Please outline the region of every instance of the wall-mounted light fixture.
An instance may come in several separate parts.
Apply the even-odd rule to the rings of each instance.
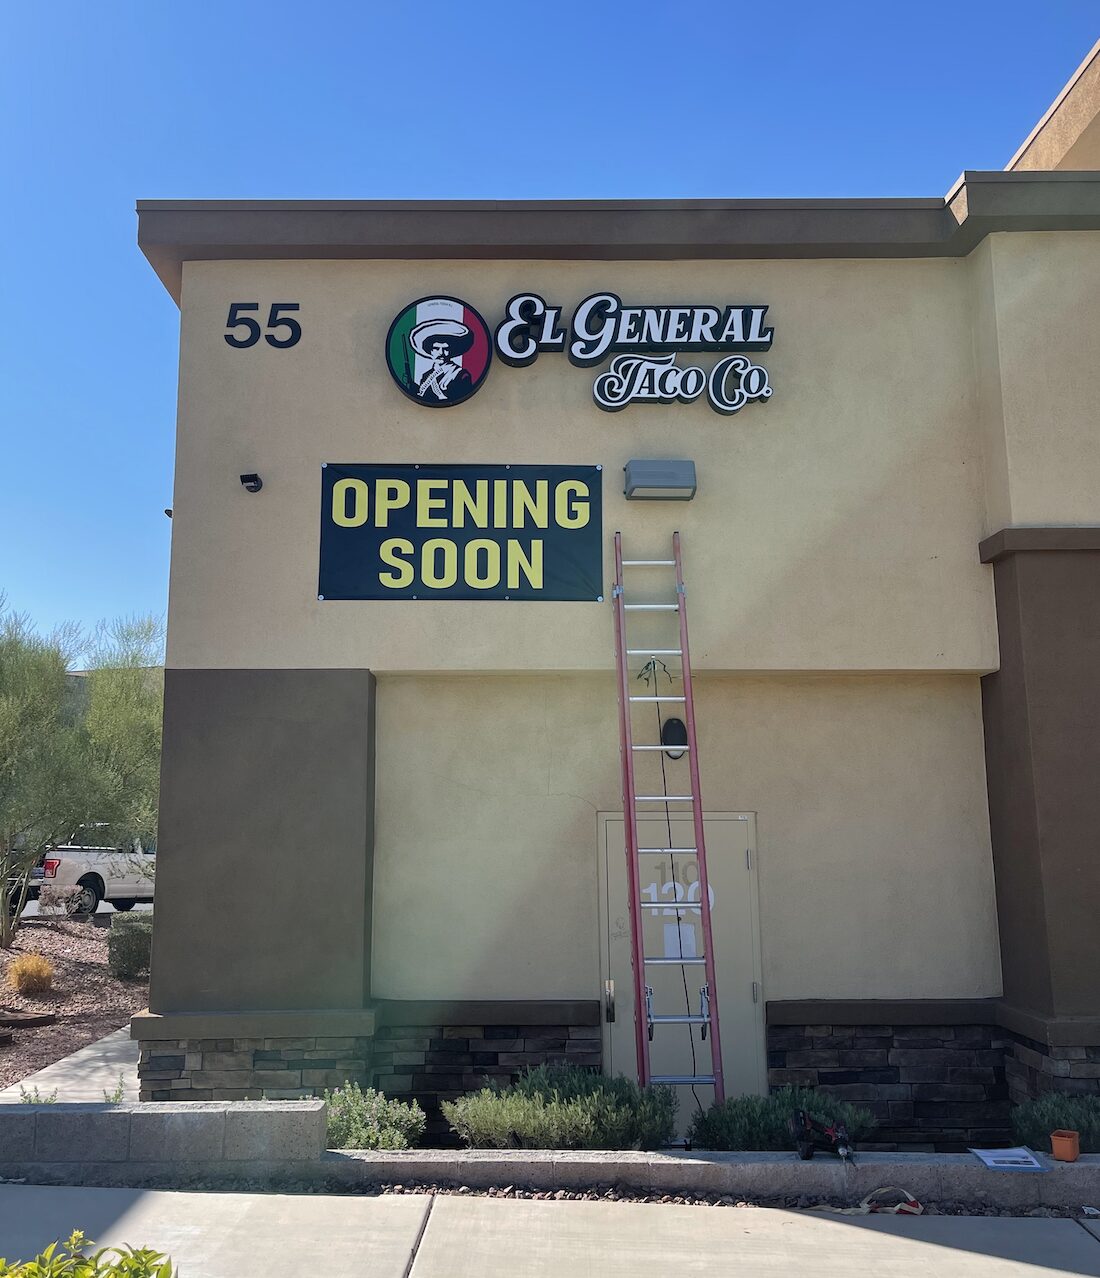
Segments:
[[[263,482],[259,475],[255,473],[240,474],[240,481],[243,487],[250,493],[257,493],[263,488]]]
[[[624,496],[631,500],[672,500],[687,501],[694,497],[697,485],[695,463],[691,460],[647,460],[631,459],[624,468]]]

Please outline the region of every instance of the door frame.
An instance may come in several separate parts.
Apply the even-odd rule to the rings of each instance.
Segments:
[[[766,1031],[766,1003],[763,973],[758,874],[759,844],[758,814],[753,811],[703,811],[704,824],[722,821],[751,821],[754,837],[748,852],[747,881],[753,962],[752,978],[756,992],[754,1016],[758,1040],[758,1095],[768,1095]],[[610,917],[608,871],[611,853],[607,845],[607,827],[613,822],[625,822],[622,809],[597,811],[597,875],[599,890],[599,997],[601,1012],[601,1043],[605,1074],[611,1059],[610,1029],[606,1012],[605,984],[611,969],[610,944]],[[719,1013],[723,986],[722,974],[718,970]],[[620,852],[624,865],[626,852]]]

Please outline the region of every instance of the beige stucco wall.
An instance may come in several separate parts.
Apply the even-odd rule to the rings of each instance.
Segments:
[[[1100,522],[1100,460],[1093,407],[1100,397],[1100,232],[993,235],[966,260],[678,263],[216,262],[186,265],[168,664],[178,667],[370,668],[379,674],[373,996],[394,998],[597,997],[596,813],[620,809],[610,605],[461,602],[320,603],[316,597],[321,462],[603,464],[605,544],[619,526],[637,556],[662,555],[674,526],[683,532],[698,688],[704,799],[708,810],[757,812],[765,998],[986,996],[1000,992],[977,676],[998,664],[991,573],[977,561],[978,540],[1007,524]],[[404,399],[386,372],[382,348],[390,319],[417,295],[454,293],[495,322],[513,293],[532,290],[565,307],[602,288],[633,302],[769,302],[776,344],[762,356],[776,390],[771,402],[722,419],[704,403],[602,414],[590,400],[593,375],[547,353],[525,371],[495,365],[482,391],[462,406],[429,413]],[[231,350],[221,336],[233,300],[298,301],[305,337],[293,351]],[[699,467],[700,495],[688,505],[624,503],[620,468],[629,457],[692,456]],[[262,494],[242,493],[238,473],[255,470],[265,478]]]
[[[979,415],[986,451],[987,503],[986,532],[1010,525],[1100,523],[1100,442],[1096,406],[1100,399],[1100,232],[1050,233],[1003,233],[989,237],[972,255],[974,333]]]
[[[973,337],[973,272],[965,261],[837,261],[688,263],[404,262],[199,262],[185,265],[180,406],[168,662],[179,667],[368,667],[376,671],[607,669],[612,661],[610,608],[598,605],[483,602],[317,602],[320,466],[323,461],[588,463],[604,465],[605,534],[622,527],[635,554],[662,553],[673,526],[683,530],[697,663],[702,669],[736,671],[988,671],[998,663],[989,570],[977,562],[976,545],[987,526]],[[530,289],[567,308],[601,288],[637,302],[769,302],[776,343],[762,357],[776,391],[770,401],[724,419],[703,403],[602,413],[591,402],[593,376],[548,353],[524,371],[495,364],[480,393],[461,406],[428,412],[401,396],[384,366],[383,343],[390,320],[409,301],[424,294],[451,293],[475,305],[493,325],[512,294]],[[231,350],[222,339],[230,301],[299,301],[304,339],[292,350]],[[623,502],[620,470],[628,457],[691,456],[699,467],[700,495],[687,506]],[[265,490],[249,497],[237,482],[242,471],[259,471]]]
[[[979,997],[1001,992],[983,765],[979,680],[968,676],[833,676],[704,677],[696,684],[703,797],[708,810],[756,811],[765,997]],[[597,812],[620,809],[614,678],[600,674],[561,676],[392,676],[379,678],[373,995],[387,998],[599,997]]]

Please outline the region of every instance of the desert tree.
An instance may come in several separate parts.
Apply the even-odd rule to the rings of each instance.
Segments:
[[[95,844],[118,847],[121,855],[131,855],[138,841],[148,848],[155,840],[159,786],[163,626],[156,618],[132,618],[101,624],[87,641],[71,626],[43,636],[36,633],[25,617],[4,609],[0,600],[0,907],[0,949],[10,946],[27,893],[31,871],[44,850],[71,837],[81,827],[92,827]],[[137,855],[134,862],[151,874],[151,863]],[[82,657],[86,668],[72,671]]]
[[[95,801],[86,764],[88,739],[80,699],[68,670],[80,649],[79,634],[70,626],[39,636],[25,616],[12,612],[0,597],[0,948],[9,948],[25,898],[30,871],[44,848],[66,837]]]

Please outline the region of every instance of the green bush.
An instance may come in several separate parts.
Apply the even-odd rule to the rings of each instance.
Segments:
[[[796,1147],[789,1130],[790,1119],[801,1108],[820,1121],[843,1121],[852,1141],[857,1141],[874,1127],[875,1119],[870,1112],[811,1089],[787,1087],[767,1097],[747,1095],[727,1099],[722,1105],[714,1105],[694,1118],[688,1137],[695,1148],[718,1151],[739,1150],[768,1151],[787,1151]]]
[[[577,1149],[655,1149],[672,1141],[675,1130],[676,1097],[671,1087],[659,1086],[643,1089],[626,1078],[607,1078],[577,1066],[557,1065],[528,1070],[513,1086],[486,1089],[451,1102],[444,1102],[441,1108],[452,1128],[467,1145],[478,1148]]]
[[[1011,1121],[1016,1140],[1032,1148],[1049,1152],[1050,1147],[1049,1136],[1055,1130],[1071,1130],[1079,1132],[1081,1153],[1100,1153],[1100,1096],[1074,1096],[1055,1093],[1049,1093],[1041,1098],[1025,1102],[1013,1108],[1011,1112]]]
[[[108,934],[108,968],[114,976],[122,978],[135,978],[148,971],[150,964],[153,922],[151,916],[139,915],[116,915],[112,920],[112,925]]]
[[[79,1231],[75,1231],[64,1243],[54,1242],[32,1261],[10,1263],[0,1257],[0,1278],[174,1278],[176,1272],[167,1256],[148,1249],[120,1248],[106,1248],[94,1253],[88,1250],[95,1246]]]
[[[426,1122],[425,1114],[415,1102],[408,1104],[389,1099],[374,1089],[361,1090],[358,1084],[346,1082],[342,1088],[323,1092],[327,1105],[327,1144],[330,1149],[406,1149],[417,1142],[423,1134]]]

